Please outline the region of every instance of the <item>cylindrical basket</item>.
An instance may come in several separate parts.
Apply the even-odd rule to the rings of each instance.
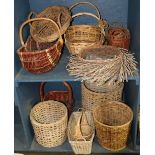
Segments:
[[[90,154],[92,149],[92,144],[95,133],[94,128],[94,123],[92,113],[89,111],[85,111],[85,114],[87,118],[89,124],[93,129],[93,133],[89,140],[86,140],[84,137],[83,140],[81,140],[75,139],[73,135],[74,135],[76,131],[77,132],[76,130],[78,130],[76,127],[81,114],[83,113],[79,112],[73,112],[70,117],[68,125],[68,131],[67,129],[68,139],[70,144],[75,154]]]
[[[131,126],[131,124],[133,117],[133,113],[130,107],[123,103],[115,101],[106,101],[108,102],[98,104],[93,107],[93,115],[95,123],[96,130],[97,136],[98,141],[101,146],[109,150],[114,151],[118,151],[124,149],[127,145],[128,138]]]
[[[33,18],[35,19],[30,19],[26,21],[21,25],[19,33],[20,35],[20,39],[22,46],[17,51],[17,53],[19,57],[23,67],[24,68],[28,71],[32,73],[37,73],[35,74],[47,72],[55,67],[59,60],[61,55],[62,45],[63,47],[63,41],[60,30],[58,26],[53,20],[45,18]],[[25,45],[22,35],[22,31],[24,26],[29,23],[33,21],[43,21],[41,20],[45,20],[49,21],[54,24],[55,28],[56,27],[59,34],[59,38],[57,41],[50,43],[44,43],[38,44],[40,43],[35,42],[32,37],[29,37]],[[39,44],[40,45],[42,46],[40,48]]]
[[[85,83],[86,82],[82,83],[82,91],[81,89],[82,95],[82,105],[85,110],[89,110],[92,111],[92,109],[93,105],[97,105],[101,103],[103,103],[108,100],[121,101],[122,99],[122,93],[124,85],[123,83],[119,83],[117,87],[114,89],[110,91],[106,92],[101,92],[101,90],[97,92],[94,92],[97,90],[95,89],[94,88],[95,91],[91,90],[86,87]]]
[[[57,101],[50,100],[48,101],[41,102],[34,106],[31,111],[30,114],[30,118],[34,131],[36,139],[37,142],[41,145],[45,147],[55,147],[60,145],[65,141],[66,137],[67,123],[68,119],[68,115],[66,106],[62,103]]]

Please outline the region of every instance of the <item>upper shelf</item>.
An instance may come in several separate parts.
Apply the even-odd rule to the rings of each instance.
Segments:
[[[58,81],[56,82],[63,81],[75,81],[75,79],[74,77],[69,75],[68,71],[66,70],[66,66],[68,62],[69,58],[69,54],[70,55],[67,49],[68,48],[64,48],[63,53],[61,57],[59,62],[54,69],[46,73],[40,74],[33,74],[29,72],[22,68],[20,69],[15,78],[15,82],[39,82],[44,81],[51,82]],[[137,77],[128,77],[129,80],[136,80],[136,83],[139,83],[139,76],[135,76]]]

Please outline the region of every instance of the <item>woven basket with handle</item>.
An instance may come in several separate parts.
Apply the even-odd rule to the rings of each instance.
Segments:
[[[54,68],[58,62],[61,55],[62,45],[63,47],[63,41],[59,27],[53,20],[45,18],[33,18],[35,19],[30,19],[24,22],[23,23],[20,27],[20,31],[19,32],[20,36],[20,40],[22,45],[17,51],[17,53],[19,57],[23,67],[24,68],[28,71],[34,73],[43,73],[48,71]],[[54,27],[56,27],[59,34],[59,38],[56,42],[50,43],[42,43],[40,44],[34,41],[32,37],[29,37],[26,43],[24,43],[22,35],[22,31],[24,26],[29,23],[33,21],[44,21],[42,20],[46,20],[52,23]]]
[[[30,113],[30,119],[34,130],[36,141],[41,145],[45,147],[55,147],[60,145],[65,141],[66,137],[67,124],[68,118],[68,114],[66,106],[62,103],[57,101],[50,100],[48,101],[40,102],[33,107]]]
[[[127,146],[127,143],[131,126],[131,124],[133,117],[133,113],[130,107],[123,103],[115,101],[106,101],[106,102],[98,104],[94,106],[93,107],[93,115],[95,123],[97,138],[100,145],[105,148],[112,151],[119,151],[123,149]]]

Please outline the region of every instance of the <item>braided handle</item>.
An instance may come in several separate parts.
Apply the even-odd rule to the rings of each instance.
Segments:
[[[95,8],[95,9],[97,13],[97,16],[100,20],[101,18],[100,13],[97,7],[93,4],[89,2],[79,2],[74,4],[68,9],[71,10],[75,7],[81,4],[87,4],[93,8]]]
[[[27,47],[26,46],[23,40],[22,31],[24,26],[29,23],[33,21],[39,21],[44,20],[52,22],[56,27],[58,31],[59,35],[59,39],[62,44],[63,42],[63,41],[60,28],[58,28],[60,27],[56,24],[57,23],[52,20],[48,18],[35,18],[33,19],[29,19],[22,23],[22,25],[20,27],[19,33],[20,37],[20,41],[23,47]]]

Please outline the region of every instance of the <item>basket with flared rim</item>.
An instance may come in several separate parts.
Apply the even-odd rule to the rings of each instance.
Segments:
[[[106,101],[106,102],[98,104],[94,106],[93,107],[93,115],[96,129],[97,137],[99,144],[103,147],[109,150],[114,151],[119,151],[123,149],[127,146],[127,143],[131,126],[131,123],[133,119],[133,113],[130,107],[123,103],[116,101]]]

